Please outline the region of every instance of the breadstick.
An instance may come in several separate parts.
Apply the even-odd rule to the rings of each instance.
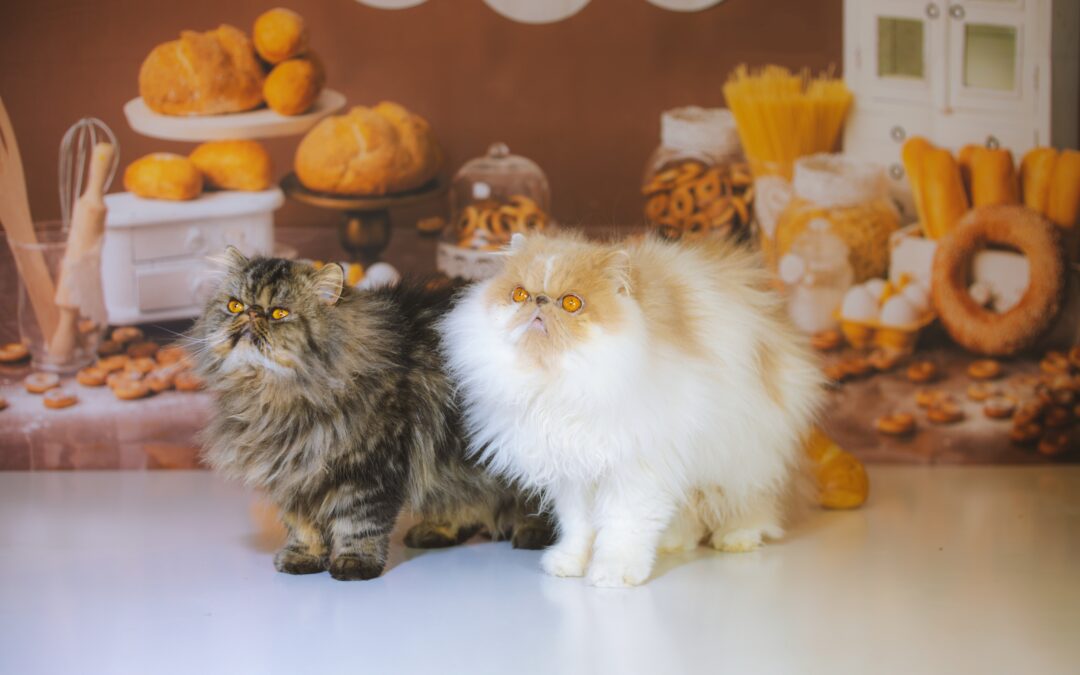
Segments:
[[[969,208],[958,165],[948,150],[934,148],[926,152],[920,165],[920,173],[923,183],[923,198],[927,216],[926,228],[935,239],[945,236]]]
[[[1023,203],[1030,209],[1045,216],[1047,212],[1047,207],[1054,166],[1057,156],[1057,151],[1050,147],[1041,147],[1030,150],[1022,159],[1020,173],[1022,188]]]
[[[1005,148],[995,149],[978,147],[972,153],[970,192],[972,206],[977,207],[1019,203],[1017,179],[1011,152]]]
[[[904,143],[901,154],[904,167],[908,177],[919,220],[922,226],[925,235],[929,238],[935,238],[929,229],[929,224],[923,196],[924,184],[922,173],[922,159],[925,153],[934,148],[924,137],[913,136]]]

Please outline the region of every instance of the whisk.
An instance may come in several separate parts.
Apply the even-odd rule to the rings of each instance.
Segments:
[[[119,147],[115,134],[101,119],[89,117],[84,117],[72,125],[64,135],[60,144],[59,157],[59,192],[63,230],[70,228],[73,205],[83,191],[87,174],[88,160],[93,149],[99,141],[108,142],[113,146],[114,150],[103,186],[103,192],[107,192],[118,166],[119,156]]]

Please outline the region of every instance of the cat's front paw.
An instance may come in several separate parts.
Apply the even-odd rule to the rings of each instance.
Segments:
[[[760,548],[763,542],[763,530],[755,528],[744,528],[721,533],[715,533],[711,539],[712,546],[719,551],[734,553],[750,552]]]
[[[550,575],[562,577],[578,577],[583,576],[588,560],[587,552],[584,553],[564,547],[556,546],[548,549],[542,556],[540,563],[543,570]]]
[[[327,562],[326,558],[305,553],[290,549],[282,549],[275,554],[274,563],[276,570],[283,573],[298,575],[320,573],[327,570]]]
[[[512,547],[516,549],[537,550],[543,549],[551,545],[554,540],[554,530],[545,520],[538,523],[527,522],[514,528],[511,538]]]
[[[380,576],[385,566],[385,562],[369,557],[350,555],[340,555],[330,560],[329,573],[335,579],[344,581],[355,580],[368,580]]]
[[[635,586],[639,585],[648,579],[652,569],[652,564],[648,561],[616,560],[594,560],[589,567],[586,581],[593,586],[605,588],[619,588]]]

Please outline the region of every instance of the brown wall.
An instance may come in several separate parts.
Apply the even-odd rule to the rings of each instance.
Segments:
[[[728,0],[704,12],[685,14],[662,10],[642,0],[593,0],[581,13],[560,23],[533,27],[500,17],[480,0],[433,0],[407,11],[376,10],[352,0],[291,0],[284,4],[302,13],[309,23],[312,45],[326,63],[330,85],[356,104],[395,99],[427,117],[443,142],[452,170],[496,140],[505,140],[515,152],[533,157],[547,172],[552,186],[554,215],[564,223],[633,223],[641,205],[636,190],[643,164],[658,140],[660,111],[682,104],[721,105],[724,76],[738,63],[776,63],[819,70],[842,61],[842,0]],[[192,146],[139,137],[127,127],[120,107],[137,93],[137,72],[142,59],[156,43],[175,38],[180,29],[207,29],[225,21],[248,31],[257,13],[275,5],[271,0],[5,0],[0,8],[0,95],[9,111],[22,150],[35,219],[58,217],[55,156],[64,129],[81,116],[100,116],[118,133],[124,163],[153,150],[186,151]],[[277,221],[286,225],[325,223],[334,218],[313,208],[289,204]],[[290,164],[296,138],[268,140],[280,175]]]

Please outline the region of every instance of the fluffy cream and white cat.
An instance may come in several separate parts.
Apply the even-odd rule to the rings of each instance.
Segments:
[[[649,578],[657,550],[693,549],[707,536],[714,547],[730,551],[750,550],[783,533],[784,509],[821,396],[822,379],[818,365],[783,317],[779,297],[768,288],[768,277],[753,254],[722,241],[681,246],[647,238],[618,244],[592,243],[577,235],[515,237],[500,275],[470,288],[441,324],[449,363],[463,397],[473,447],[494,470],[546,495],[558,519],[559,539],[542,557],[543,569],[557,576],[582,576],[596,586],[636,585]]]

